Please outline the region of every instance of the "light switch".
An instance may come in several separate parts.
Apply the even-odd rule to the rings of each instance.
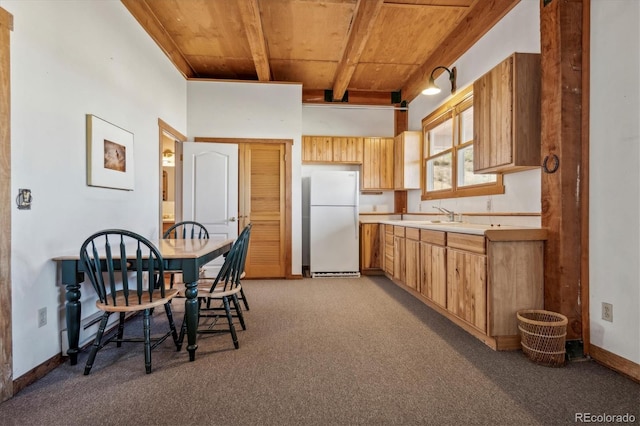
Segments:
[[[19,189],[18,195],[16,199],[16,203],[18,207],[18,209],[23,210],[31,210],[32,196],[30,189]]]

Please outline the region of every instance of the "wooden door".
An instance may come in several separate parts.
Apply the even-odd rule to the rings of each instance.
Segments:
[[[285,144],[267,143],[246,143],[241,145],[240,186],[242,193],[240,204],[240,223],[242,227],[250,221],[253,225],[245,269],[248,278],[282,278],[287,276],[286,225],[286,189]]]

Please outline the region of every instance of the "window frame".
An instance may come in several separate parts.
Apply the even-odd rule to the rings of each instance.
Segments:
[[[461,91],[422,120],[423,154],[421,161],[421,174],[422,188],[421,201],[429,200],[489,195],[504,194],[505,191],[502,174],[497,173],[495,182],[477,184],[458,187],[458,151],[473,145],[473,140],[460,143],[462,129],[459,117],[463,111],[473,106],[473,84],[466,89]],[[451,188],[428,191],[426,179],[427,173],[427,164],[429,160],[445,155],[451,152]],[[449,119],[453,120],[452,143],[451,148],[439,152],[435,155],[430,155],[428,132]]]

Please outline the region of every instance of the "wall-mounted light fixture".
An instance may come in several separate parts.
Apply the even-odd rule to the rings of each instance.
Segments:
[[[162,154],[162,165],[166,167],[174,167],[175,165],[175,160],[174,153],[173,151],[169,149],[165,149]]]
[[[451,83],[451,94],[454,94],[456,90],[456,67],[454,67],[450,70],[443,66],[438,66],[432,70],[427,88],[422,91],[422,94],[427,95],[432,95],[440,93],[441,89],[435,84],[434,77],[434,73],[439,69],[443,69],[449,73],[449,79]]]

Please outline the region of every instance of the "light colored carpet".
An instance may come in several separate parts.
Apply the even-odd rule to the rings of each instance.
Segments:
[[[145,376],[141,345],[131,345],[118,349],[113,344],[100,351],[90,376],[82,376],[87,353],[82,352],[77,366],[63,365],[0,406],[0,425],[21,425],[369,425],[553,425],[574,424],[576,413],[607,414],[634,414],[637,423],[640,418],[640,385],[592,361],[573,362],[560,369],[533,365],[520,351],[496,353],[383,277],[289,280],[259,280],[243,282],[251,310],[244,313],[248,330],[238,332],[240,349],[234,351],[230,335],[200,335],[196,361],[189,363],[186,351],[176,352],[169,339],[153,352],[153,373]],[[174,302],[177,319],[182,320],[183,304]],[[163,310],[156,310],[155,321],[162,323]],[[137,319],[127,328],[138,333]]]

